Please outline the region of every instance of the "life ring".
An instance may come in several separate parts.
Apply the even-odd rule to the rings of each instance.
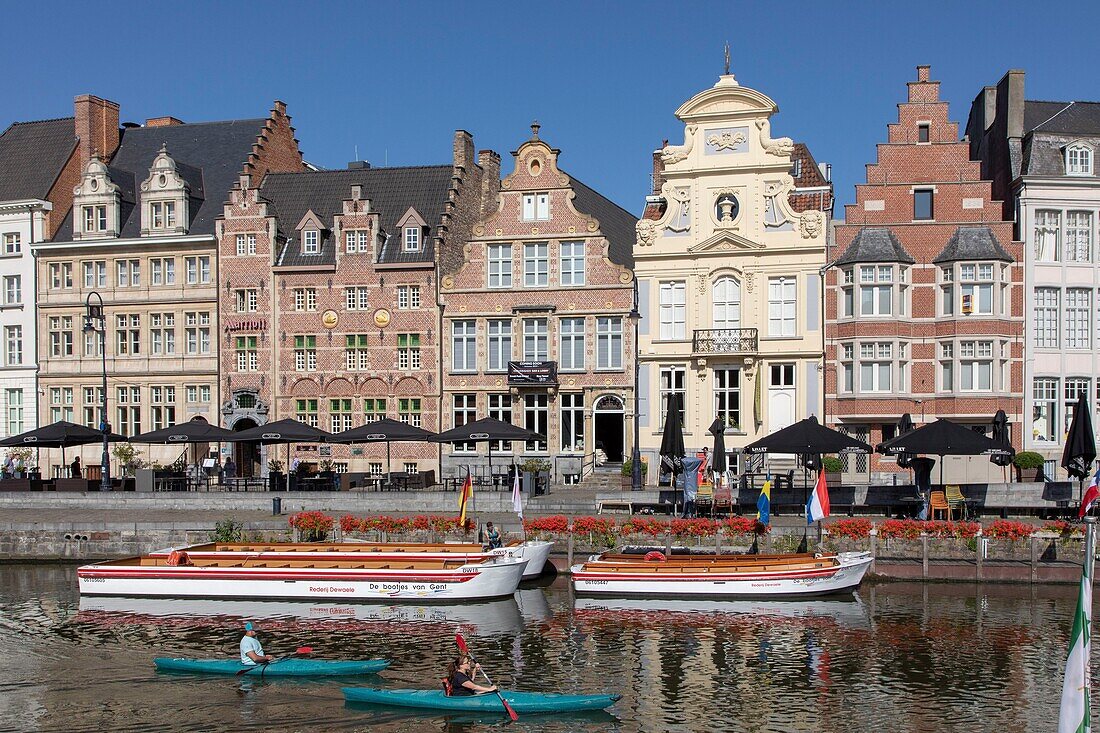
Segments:
[[[665,554],[659,551],[649,551],[644,557],[644,561],[655,562],[663,562],[667,560]]]
[[[185,551],[179,551],[173,550],[170,554],[166,565],[173,566],[191,566],[193,564],[188,555]]]

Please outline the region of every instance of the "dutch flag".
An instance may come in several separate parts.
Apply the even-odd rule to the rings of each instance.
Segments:
[[[1081,504],[1079,510],[1079,518],[1083,518],[1088,512],[1092,505],[1100,496],[1100,469],[1094,475],[1082,498]]]
[[[830,506],[828,490],[826,482],[824,468],[819,471],[817,483],[806,505],[806,511],[807,523],[812,524],[830,515]]]

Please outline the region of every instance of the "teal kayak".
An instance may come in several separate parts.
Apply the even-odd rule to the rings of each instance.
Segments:
[[[468,696],[447,696],[439,690],[358,688],[342,688],[347,702],[366,703],[403,707],[459,711],[500,711],[503,715],[504,709],[497,695],[490,693]],[[553,713],[587,710],[597,710],[607,708],[620,699],[622,695],[575,695],[525,692],[502,690],[503,696],[518,714]]]
[[[351,676],[377,673],[387,668],[390,664],[388,660],[381,659],[363,660],[330,660],[293,658],[275,661],[266,665],[245,665],[234,659],[197,659],[160,657],[153,660],[158,670],[167,671],[227,675],[235,675],[243,669],[249,669],[243,676],[262,676],[266,677],[283,676]]]

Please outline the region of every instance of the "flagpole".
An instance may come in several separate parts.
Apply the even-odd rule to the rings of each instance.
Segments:
[[[1092,608],[1092,578],[1095,550],[1095,535],[1096,517],[1085,516],[1085,555],[1083,559],[1082,577],[1077,606],[1075,610],[1064,677],[1057,731],[1061,733],[1077,733],[1091,730],[1091,630]]]

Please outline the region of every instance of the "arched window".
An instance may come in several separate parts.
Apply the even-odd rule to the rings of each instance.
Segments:
[[[1066,148],[1066,175],[1087,176],[1093,174],[1093,152],[1090,147],[1084,144],[1072,144]]]
[[[727,276],[714,281],[712,291],[713,313],[713,327],[717,329],[725,329],[740,328],[741,304],[740,284],[735,278]]]

